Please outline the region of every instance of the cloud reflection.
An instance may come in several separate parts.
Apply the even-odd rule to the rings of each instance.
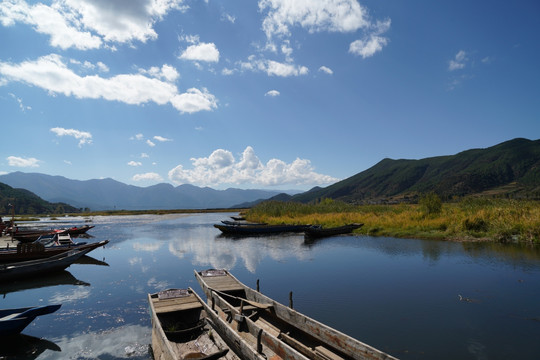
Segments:
[[[69,337],[65,336],[58,339],[52,340],[63,350],[59,352],[46,351],[39,359],[76,359],[117,358],[146,359],[149,350],[148,345],[151,341],[151,329],[138,325],[127,325],[104,331],[82,333]]]
[[[79,286],[74,289],[69,290],[64,292],[58,292],[53,295],[50,300],[50,303],[65,303],[74,302],[80,300],[85,299],[89,297],[91,292],[89,288],[83,286]]]
[[[169,246],[169,252],[182,260],[187,252],[193,255],[193,266],[210,266],[216,268],[232,269],[238,262],[242,262],[248,271],[255,273],[258,265],[267,257],[277,261],[284,261],[291,257],[301,260],[309,259],[309,249],[300,246],[304,240],[303,236],[299,235],[253,237],[236,239],[217,236],[214,228],[203,229],[199,228],[195,230],[182,232],[181,237],[171,239]]]

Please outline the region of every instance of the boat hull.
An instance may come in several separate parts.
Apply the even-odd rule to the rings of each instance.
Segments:
[[[98,242],[81,244],[82,245],[67,245],[44,247],[40,244],[19,244],[15,247],[6,249],[0,249],[0,263],[4,263],[30,260],[46,258],[63,253],[70,250],[87,250],[91,251],[99,247],[104,246],[110,241],[108,240]]]

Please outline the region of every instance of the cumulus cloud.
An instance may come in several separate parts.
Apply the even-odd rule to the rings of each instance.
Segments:
[[[388,39],[381,35],[389,30],[391,23],[390,19],[385,21],[379,21],[374,25],[370,26],[370,33],[366,34],[362,39],[356,40],[351,43],[349,47],[349,52],[355,55],[358,55],[365,59],[372,56],[377,52],[382,51],[383,47],[388,44]]]
[[[78,146],[81,147],[86,144],[91,144],[92,142],[92,137],[91,133],[83,131],[72,129],[68,129],[57,127],[53,128],[49,130],[54,133],[58,136],[60,137],[65,136],[69,136],[73,137],[78,140],[79,140],[79,142]]]
[[[167,82],[174,82],[181,76],[178,72],[174,67],[167,64],[164,64],[161,68],[157,67],[152,67],[147,70],[143,69],[139,69],[140,74],[147,74],[152,77],[156,78],[161,79]]]
[[[263,29],[266,35],[269,39],[275,36],[289,36],[291,28],[295,26],[302,27],[312,33],[325,31],[338,32],[352,32],[364,27],[368,26],[367,11],[355,0],[315,0],[309,1],[287,0],[259,0],[259,10],[267,15],[263,21]]]
[[[32,61],[26,61],[19,64],[0,62],[0,82],[20,82],[42,88],[52,94],[61,94],[78,98],[103,99],[110,101],[118,101],[129,104],[136,105],[153,102],[159,105],[170,104],[182,113],[192,113],[204,110],[214,110],[217,106],[217,99],[205,89],[200,90],[195,88],[188,89],[186,93],[180,93],[175,85],[169,81],[178,76],[173,68],[165,65],[158,71],[151,70],[150,73],[160,74],[161,77],[165,77],[167,82],[154,77],[148,77],[141,73],[135,74],[121,74],[107,78],[96,75],[86,76],[80,76],[67,66],[63,58],[56,54],[51,54]]]
[[[9,156],[8,158],[7,156],[8,164],[9,166],[18,167],[39,167],[39,164],[40,160],[30,157],[32,158],[26,158],[13,156]]]
[[[129,161],[127,164],[127,165],[135,167],[142,166],[142,163],[141,162],[133,161]]]
[[[188,183],[202,185],[237,184],[250,184],[266,186],[293,185],[319,185],[328,184],[338,181],[335,177],[316,173],[313,169],[309,160],[296,158],[291,164],[278,159],[271,159],[265,165],[260,161],[252,147],[248,146],[237,161],[230,151],[222,149],[215,150],[209,157],[197,158],[191,158],[193,168],[187,170],[181,164],[169,171],[168,176],[171,181],[177,184]]]
[[[333,71],[329,68],[325,66],[321,66],[319,69],[320,72],[323,72],[327,74],[332,75],[333,73]]]
[[[465,63],[467,60],[467,54],[465,51],[461,50],[455,55],[454,59],[449,60],[449,65],[448,70],[451,71],[462,69],[465,67]]]
[[[155,143],[148,139],[146,142],[148,146],[149,145],[150,147],[154,147],[155,145]]]
[[[153,172],[149,172],[149,173],[138,174],[134,175],[132,179],[135,181],[157,181],[155,182],[163,181],[163,178],[158,174]]]
[[[50,5],[41,3],[35,4],[29,4],[22,0],[12,0],[0,3],[0,23],[5,26],[11,26],[18,22],[32,26],[35,31],[49,36],[51,46],[67,49],[73,47],[82,50],[94,49],[102,47],[107,43],[129,43],[135,41],[144,42],[158,38],[153,26],[168,13],[173,10],[185,11],[188,7],[183,4],[183,0],[140,0],[136,1],[116,0],[53,0]]]
[[[219,52],[215,44],[211,43],[201,43],[192,45],[185,49],[179,57],[180,59],[197,61],[214,62],[219,62]]]
[[[275,97],[280,95],[280,92],[276,90],[271,90],[266,93],[265,92],[265,96]]]

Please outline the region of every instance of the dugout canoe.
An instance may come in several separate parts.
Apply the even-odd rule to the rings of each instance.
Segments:
[[[311,359],[397,359],[392,356],[313,319],[288,307],[281,304],[242,283],[226,270],[219,270],[211,269],[199,272],[195,271],[195,276],[213,307],[221,311],[230,313],[233,320],[231,326],[246,326],[250,332],[261,332],[263,346],[286,346],[292,348],[302,355],[296,358]]]

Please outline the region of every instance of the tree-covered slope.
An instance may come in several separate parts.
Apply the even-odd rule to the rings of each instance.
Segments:
[[[44,200],[28,190],[20,189],[15,189],[3,183],[0,183],[0,215],[10,215],[12,211],[10,204],[14,207],[16,215],[52,214],[74,213],[79,211],[79,210],[65,203],[51,203]]]
[[[484,149],[473,149],[450,156],[444,156],[413,160],[399,160],[385,159],[369,169],[325,188],[294,196],[295,201],[307,202],[322,198],[331,198],[351,202],[364,202],[390,200],[403,200],[423,193],[434,192],[446,199],[487,192],[501,196],[540,198],[540,140],[533,141],[521,138],[512,140]]]

